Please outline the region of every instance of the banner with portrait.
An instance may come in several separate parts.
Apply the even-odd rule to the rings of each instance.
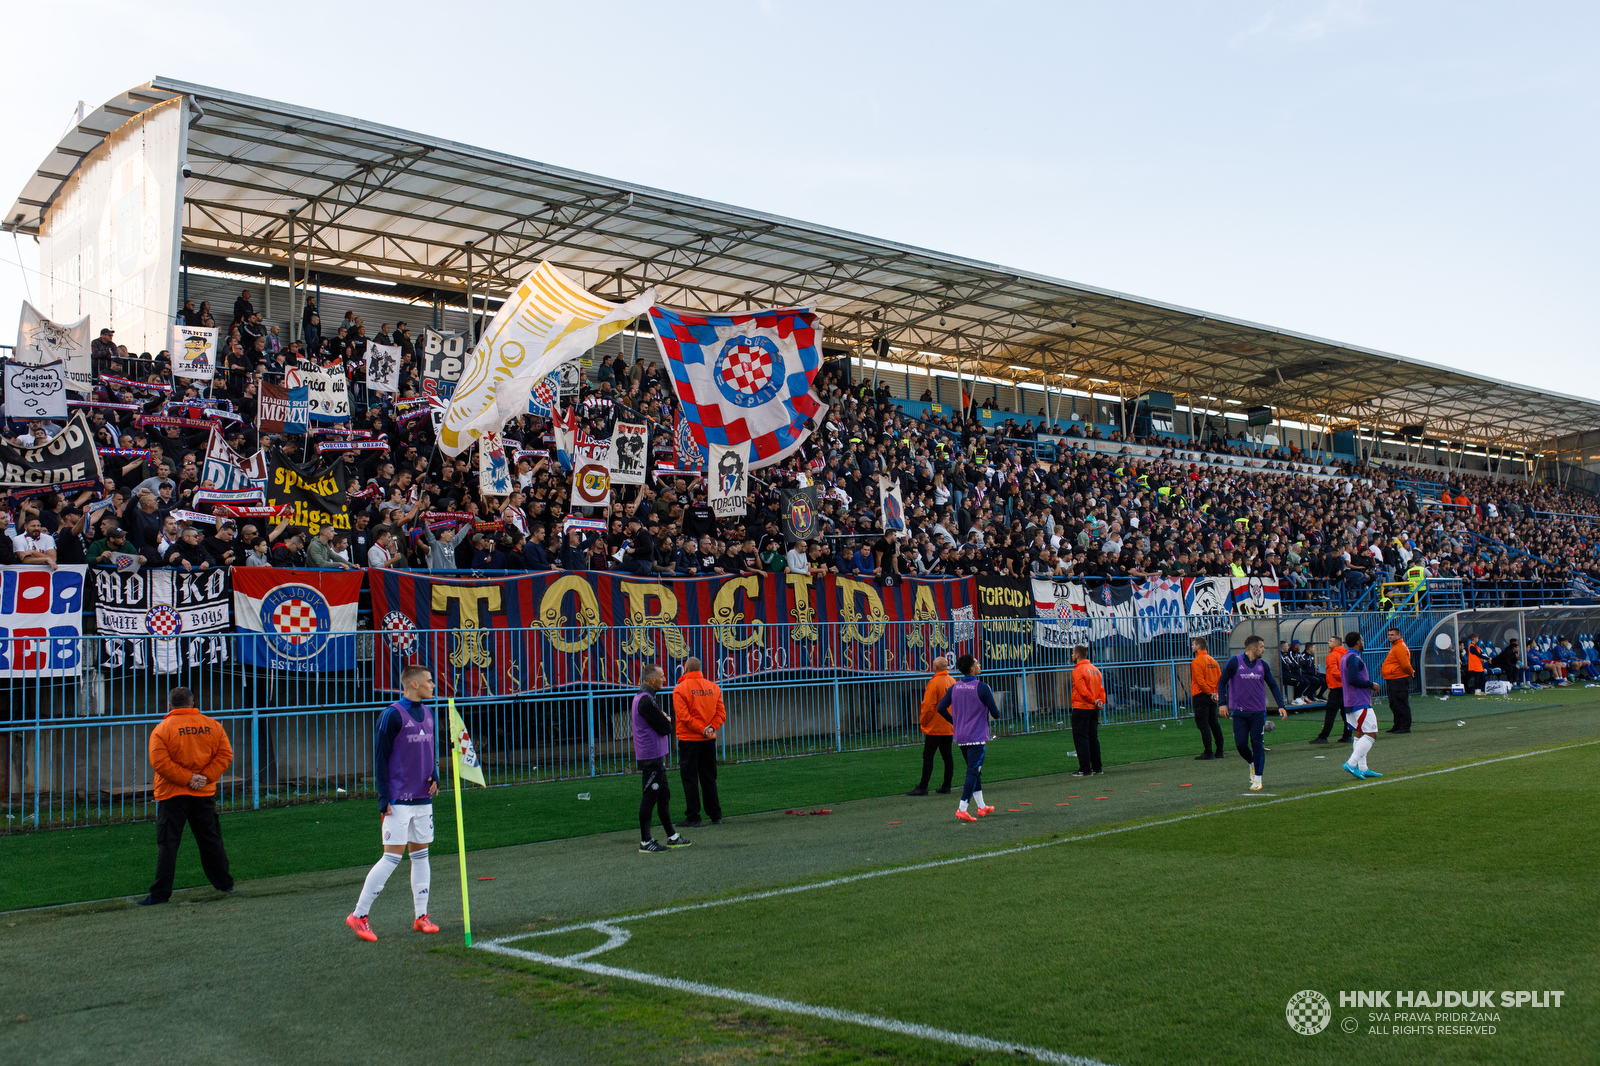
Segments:
[[[90,320],[87,315],[70,324],[53,322],[25,299],[22,306],[12,360],[34,366],[61,363],[64,368],[67,388],[75,393],[88,394],[94,392],[94,372],[91,357]]]
[[[218,329],[213,327],[203,327],[175,324],[170,326],[168,347],[171,354],[173,376],[190,380],[210,382],[213,378],[217,364],[217,351]]]
[[[609,455],[611,480],[612,484],[625,485],[640,485],[645,484],[649,458],[648,449],[648,425],[644,423],[632,423],[619,420],[614,424]]]
[[[707,504],[718,519],[744,516],[747,512],[748,498],[748,474],[744,448],[713,444],[707,446],[709,457],[709,475],[707,481]]]

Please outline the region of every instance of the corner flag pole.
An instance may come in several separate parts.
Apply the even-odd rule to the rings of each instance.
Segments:
[[[463,917],[465,930],[465,946],[472,945],[468,886],[468,877],[466,864],[462,806],[462,795],[460,743],[458,737],[452,736],[451,744],[455,813],[461,881]],[[453,721],[455,717],[454,701],[452,697],[448,702]]]

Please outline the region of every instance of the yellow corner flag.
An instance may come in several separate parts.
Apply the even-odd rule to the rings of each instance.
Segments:
[[[481,786],[486,785],[481,765],[464,722],[459,715],[451,698],[448,702],[457,836],[462,888],[463,919],[466,945],[471,946],[470,912],[462,808],[462,780],[463,776]]]

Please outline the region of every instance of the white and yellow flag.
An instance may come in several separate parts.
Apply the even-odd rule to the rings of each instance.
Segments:
[[[449,703],[449,718],[457,762],[459,776],[480,786],[487,786],[480,761],[464,722],[456,710],[453,699]]]
[[[656,303],[655,289],[647,289],[620,306],[600,299],[545,261],[522,281],[514,295],[503,304],[473,350],[445,412],[439,434],[440,447],[452,457],[466,450],[487,430],[500,430],[508,419],[526,413],[530,393],[537,382],[562,363],[583,353],[621,330]]]

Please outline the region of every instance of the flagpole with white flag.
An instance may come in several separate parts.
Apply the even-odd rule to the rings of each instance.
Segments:
[[[541,262],[519,285],[514,294],[503,303],[473,349],[444,414],[438,437],[438,447],[451,458],[467,450],[486,430],[501,430],[509,418],[525,414],[532,389],[552,370],[616,334],[655,304],[656,294],[651,287],[621,305],[600,299],[548,262]]]
[[[451,731],[451,749],[456,823],[462,895],[462,907],[466,946],[472,945],[467,865],[464,835],[462,799],[463,754],[465,756],[467,777],[481,786],[486,784],[479,761],[467,730],[455,707],[454,698],[449,698],[448,703],[449,720]]]

